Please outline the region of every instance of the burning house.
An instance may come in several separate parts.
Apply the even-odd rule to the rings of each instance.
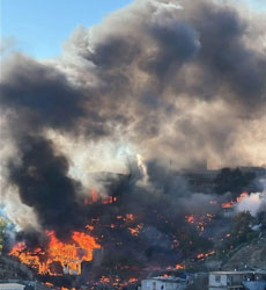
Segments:
[[[91,261],[93,257],[93,250],[100,247],[93,238],[83,233],[75,232],[72,236],[72,241],[69,243],[64,243],[58,240],[53,232],[46,233],[49,240],[46,251],[40,248],[37,248],[33,251],[28,251],[25,243],[19,243],[15,245],[10,253],[10,255],[18,257],[21,261],[23,263],[37,270],[38,274],[44,275],[48,274],[53,275],[60,275],[64,274],[73,275],[81,275],[81,263],[84,261]]]

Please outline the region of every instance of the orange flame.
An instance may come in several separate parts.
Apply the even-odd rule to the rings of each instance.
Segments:
[[[100,282],[105,283],[110,283],[111,281],[112,280],[108,277],[103,276],[100,278]]]
[[[181,264],[178,264],[174,267],[177,269],[185,269],[185,266]]]
[[[185,216],[186,221],[192,224],[195,222],[195,218],[194,215],[189,215],[191,216]]]
[[[202,232],[205,230],[205,226],[206,222],[211,221],[215,216],[215,215],[207,213],[206,216],[197,216],[193,215],[185,216],[185,219],[188,223],[193,224],[196,226],[197,226],[198,230]]]
[[[135,218],[133,214],[126,214],[126,219],[129,221],[134,221]]]
[[[232,199],[230,202],[224,203],[222,204],[222,208],[226,209],[231,208],[235,205],[235,203]]]
[[[51,232],[47,232],[47,237],[49,238],[49,242],[47,250],[43,251],[39,248],[32,251],[27,250],[25,243],[19,243],[13,247],[12,251],[8,254],[15,256],[19,258],[21,262],[33,268],[37,268],[38,274],[43,275],[47,274],[52,275],[62,275],[63,273],[81,275],[81,261],[91,261],[93,257],[93,249],[100,248],[100,245],[97,244],[94,238],[84,233],[76,232],[72,233],[72,241],[69,243],[63,243],[57,239],[54,232],[50,231]],[[54,262],[58,262],[61,266],[62,270],[55,270],[51,267]]]
[[[237,201],[238,203],[242,201],[242,200],[248,196],[248,193],[246,192],[245,192],[241,193],[241,194],[238,198],[237,196]]]
[[[215,254],[215,251],[211,251],[207,253],[201,253],[197,254],[197,258],[199,259],[203,259],[206,258],[211,255]]]
[[[134,228],[129,227],[128,229],[131,233],[133,236],[138,236],[140,233],[141,228],[142,230],[143,225],[140,224],[138,225]]]
[[[98,194],[96,190],[97,189],[92,188],[91,193],[91,198],[93,203],[97,202],[98,198]]]
[[[92,188],[90,193],[90,197],[85,197],[84,202],[85,205],[89,205],[98,202],[105,204],[109,204],[113,203],[117,201],[117,197],[114,197],[110,196],[104,197],[99,194],[95,188]]]
[[[129,278],[128,282],[130,283],[134,283],[138,281],[138,279],[136,278]]]
[[[242,200],[248,196],[248,193],[246,192],[242,192],[244,193],[241,193],[239,197],[236,198],[236,202],[233,201],[232,199],[230,202],[224,203],[222,204],[222,208],[226,209],[231,208],[237,203],[241,202]]]

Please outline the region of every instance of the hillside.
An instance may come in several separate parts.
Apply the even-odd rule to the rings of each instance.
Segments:
[[[245,265],[249,268],[263,269],[264,271],[266,268],[266,238],[265,236],[258,239],[253,240],[251,243],[243,245],[232,253],[230,254],[232,255],[228,260],[223,266],[222,268],[225,270],[233,270],[233,269],[245,267]]]

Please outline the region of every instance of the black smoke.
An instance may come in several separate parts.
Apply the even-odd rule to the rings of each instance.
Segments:
[[[79,230],[85,226],[84,221],[84,213],[77,194],[80,190],[81,184],[67,176],[68,162],[66,158],[55,154],[53,150],[53,144],[47,140],[40,137],[24,136],[23,140],[20,140],[21,157],[20,164],[10,163],[10,181],[18,186],[20,198],[23,203],[34,209],[39,223],[43,229],[56,232],[57,236],[61,239],[65,237],[69,238],[70,233],[75,229]]]
[[[21,202],[32,210],[42,231],[55,230],[57,236],[63,239],[73,231],[83,227],[93,217],[100,217],[105,224],[114,221],[119,214],[134,213],[146,226],[142,242],[145,259],[151,258],[164,251],[179,233],[186,232],[182,219],[189,210],[189,202],[193,207],[193,211],[201,210],[203,205],[194,203],[190,193],[182,179],[169,174],[168,166],[170,158],[173,168],[195,168],[198,163],[208,158],[216,165],[242,163],[249,164],[260,159],[252,150],[252,144],[263,146],[263,133],[265,129],[265,89],[266,57],[261,40],[263,27],[259,14],[248,16],[237,7],[208,0],[196,1],[136,1],[127,7],[113,14],[97,26],[89,29],[79,28],[65,45],[62,57],[56,60],[35,60],[20,53],[14,54],[2,62],[5,70],[1,78],[0,95],[3,135],[1,154],[3,171],[1,178],[6,182],[6,187],[17,192]],[[104,182],[105,194],[118,197],[117,204],[108,206],[98,204],[86,207],[83,200],[89,190],[81,180],[70,175],[72,152],[65,153],[64,142],[79,144],[80,140],[87,146],[88,164],[94,155],[95,148],[106,141],[105,151],[109,150],[108,141],[118,144],[122,142],[134,149],[132,154],[143,153],[148,164],[149,185],[140,185],[140,176],[134,176],[113,185],[113,181]],[[129,249],[134,249],[139,240],[134,240],[128,232],[119,232],[116,236],[128,241]],[[153,243],[144,238],[146,232],[148,236],[158,235],[160,239]],[[95,232],[97,236],[110,236],[104,227]],[[131,256],[136,255],[136,250],[131,250]],[[183,240],[189,241],[189,232]],[[245,146],[248,140],[248,155]],[[19,224],[19,215],[14,221]],[[68,140],[60,143],[62,137]],[[167,256],[173,256],[171,249]],[[176,232],[177,224],[181,230]],[[108,239],[102,243],[111,243]]]

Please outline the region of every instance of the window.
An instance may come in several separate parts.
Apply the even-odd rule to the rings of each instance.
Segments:
[[[215,282],[217,283],[221,282],[221,276],[219,275],[215,275]]]

